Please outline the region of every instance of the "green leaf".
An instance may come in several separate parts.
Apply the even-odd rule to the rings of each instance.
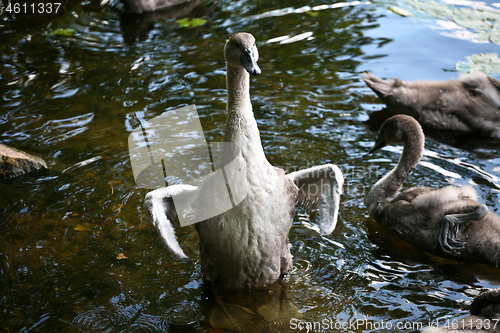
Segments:
[[[500,29],[493,29],[490,34],[489,37],[489,38],[492,42],[497,44],[500,45]]]
[[[177,24],[178,22],[179,26],[189,28],[197,27],[203,25],[207,22],[207,20],[202,18],[195,18],[191,19],[187,18],[185,18],[177,20]]]
[[[88,227],[84,226],[85,225],[78,224],[74,229],[74,230],[79,231],[87,231],[89,230]]]
[[[306,11],[305,13],[313,17],[317,17],[319,16],[319,12],[317,11]]]
[[[438,19],[444,19],[452,15],[452,11],[448,5],[442,3],[438,3],[434,1],[426,1],[412,0],[408,0],[407,3],[414,7],[418,11],[425,14]]]
[[[419,12],[436,19],[452,19],[454,23],[463,28],[461,32],[462,37],[476,43],[486,43],[490,41],[500,45],[500,13],[496,9],[485,6],[479,9],[475,8],[450,6],[442,3],[438,3],[433,0],[428,1],[414,0],[407,0],[407,3]],[[416,15],[415,11],[411,11]]]
[[[476,54],[466,57],[466,61],[461,61],[456,64],[456,69],[458,73],[465,74],[470,73],[476,71],[480,71],[486,74],[500,73],[500,56],[496,53],[487,53],[483,54]]]
[[[405,9],[395,6],[391,6],[387,8],[396,14],[397,14],[404,17],[412,16],[412,13],[409,11]]]
[[[74,36],[75,34],[75,30],[72,28],[67,28],[63,29],[57,29],[53,31],[46,35],[54,36],[52,35],[67,36]]]
[[[492,29],[494,23],[498,24],[500,21],[500,14],[495,12],[475,9],[469,8],[458,8],[453,11],[453,20],[458,24],[466,28],[472,29],[476,31],[484,31]]]

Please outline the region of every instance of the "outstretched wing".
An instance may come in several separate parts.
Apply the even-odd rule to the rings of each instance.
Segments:
[[[344,179],[341,171],[336,165],[330,164],[326,164],[298,171],[288,174],[290,178],[296,185],[299,189],[297,201],[298,204],[307,208],[319,208],[320,216],[320,221],[319,225],[321,235],[328,235],[334,230],[337,222],[340,200]]]
[[[174,185],[157,189],[148,193],[145,198],[145,206],[148,216],[159,231],[169,251],[180,258],[187,258],[180,246],[176,238],[174,228],[172,223],[177,217],[177,212],[174,205],[173,196],[181,196],[192,197],[193,192],[197,191],[197,187],[188,185]]]

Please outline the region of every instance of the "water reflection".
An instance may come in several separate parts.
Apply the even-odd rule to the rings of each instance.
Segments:
[[[180,315],[172,315],[171,312],[175,312],[179,308],[172,308],[167,317],[161,316],[155,316],[145,313],[149,304],[149,301],[135,302],[127,302],[129,295],[122,294],[109,300],[109,304],[78,314],[73,320],[71,324],[71,329],[77,332],[134,332],[146,330],[150,332],[163,332],[168,331],[169,323],[177,324],[182,326]],[[193,322],[197,323],[198,318],[196,315]],[[197,311],[190,309],[195,313]]]
[[[205,0],[192,0],[157,10],[144,12],[145,13],[127,12],[123,13],[120,18],[120,26],[125,43],[131,45],[138,42],[145,41],[148,39],[150,31],[154,29],[155,23],[159,21],[169,21],[168,25],[177,26],[177,22],[171,20],[184,18],[193,19],[202,18],[206,20],[212,19],[215,13],[216,1],[207,4]],[[209,24],[200,29],[196,29],[197,34],[201,31],[206,31],[210,28]]]
[[[293,302],[293,293],[284,280],[267,287],[250,290],[226,290],[217,288],[207,284],[202,287],[202,300],[200,304],[201,308],[197,310],[197,304],[183,302],[173,306],[163,314],[155,315],[148,313],[149,301],[145,300],[139,302],[129,293],[123,293],[110,299],[107,304],[80,313],[72,320],[71,329],[78,332],[135,332],[139,331],[158,332],[214,332],[218,329],[222,332],[257,332],[270,330],[286,332],[292,319],[302,320],[303,316]]]
[[[265,331],[270,329],[278,331],[286,331],[292,318],[301,318],[298,308],[294,304],[294,299],[293,292],[285,281],[279,281],[267,287],[249,290],[225,290],[218,288],[208,287],[204,289],[203,300],[204,313],[208,314],[207,321],[211,327],[225,328],[232,329],[239,332],[256,332]]]
[[[461,263],[456,261],[442,258],[423,251],[417,247],[410,244],[391,234],[386,230],[381,227],[372,219],[368,218],[365,223],[369,232],[369,236],[372,241],[380,246],[374,253],[375,257],[379,259],[371,264],[379,272],[383,272],[382,276],[387,276],[387,269],[381,267],[381,262],[384,265],[396,265],[402,267],[396,271],[391,271],[397,274],[391,278],[401,278],[405,276],[419,278],[425,276],[428,278],[438,278],[443,276],[455,283],[474,286],[484,280],[493,286],[500,285],[500,268],[497,268],[482,264]]]

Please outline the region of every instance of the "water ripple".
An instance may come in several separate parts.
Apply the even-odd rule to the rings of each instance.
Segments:
[[[94,117],[94,113],[88,113],[80,115],[64,119],[50,120],[45,123],[41,126],[42,129],[49,130],[53,128],[61,128],[74,127],[78,127],[86,125],[92,121]]]
[[[291,275],[303,275],[309,272],[312,268],[312,264],[308,261],[304,259],[297,258],[293,260],[293,265],[290,270],[288,274]]]
[[[164,332],[169,330],[165,316],[157,316],[144,313],[150,302],[141,302],[125,306],[117,304],[107,307],[102,306],[98,308],[83,312],[76,316],[72,322],[72,326],[82,332],[100,332],[104,333],[119,332],[137,332],[146,330],[149,332]],[[111,303],[124,301],[127,297],[122,295],[112,298]],[[195,323],[198,323],[199,314],[194,309],[190,308],[196,315]],[[172,319],[180,321],[179,316]]]
[[[354,1],[350,2],[343,2],[327,5],[328,4],[311,7],[309,6],[305,6],[298,8],[291,8],[291,7],[280,9],[274,10],[260,14],[255,15],[247,19],[252,21],[261,19],[266,18],[274,17],[283,16],[291,14],[297,14],[306,12],[311,11],[319,11],[329,9],[343,8],[344,7],[350,6],[367,5],[372,3],[369,1]]]
[[[108,312],[104,307],[99,307],[101,308],[91,310],[81,313],[75,317],[71,325],[83,332],[87,332],[89,331],[99,333],[108,333],[113,332],[114,328],[119,326],[122,318],[120,318],[114,314]]]

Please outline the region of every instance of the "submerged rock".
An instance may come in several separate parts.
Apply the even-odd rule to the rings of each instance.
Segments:
[[[38,157],[34,156],[13,148],[0,144],[0,178],[10,178],[34,171],[47,168],[46,162],[42,159]]]

